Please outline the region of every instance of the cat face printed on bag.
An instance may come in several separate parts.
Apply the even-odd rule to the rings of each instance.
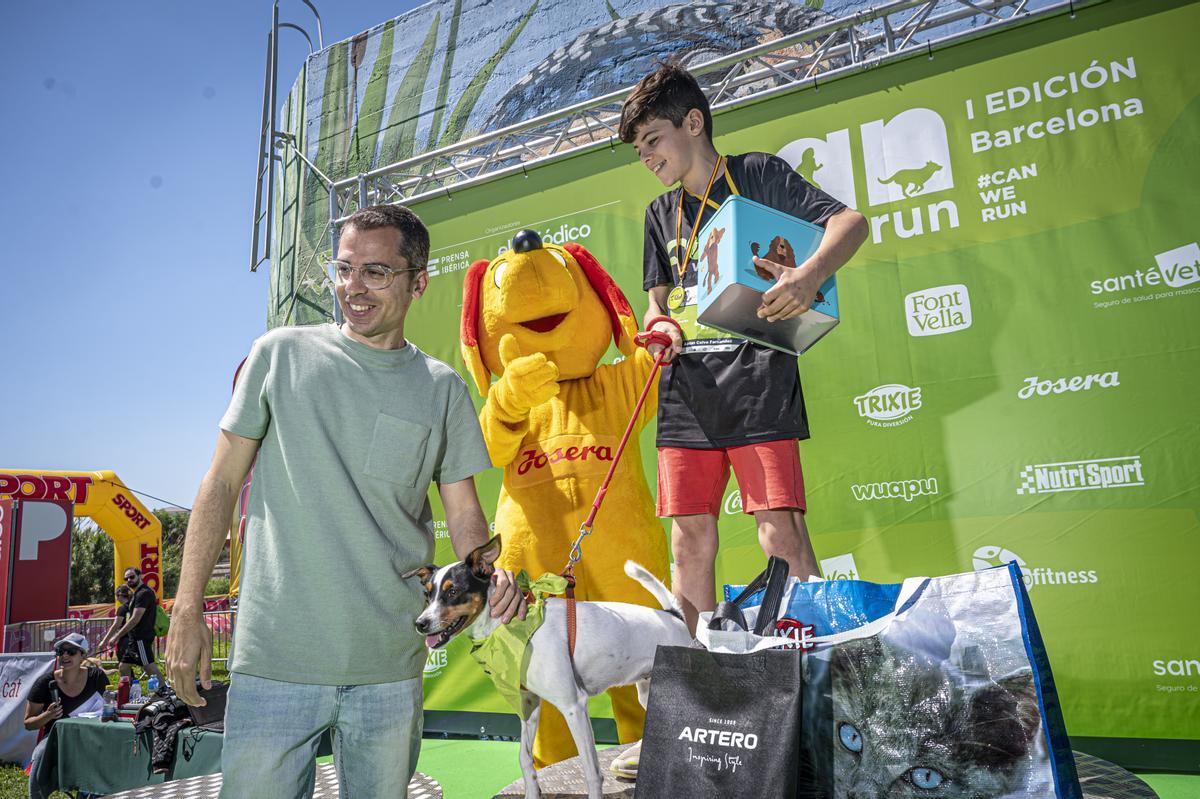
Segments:
[[[1040,720],[1030,669],[1023,669],[995,681],[970,684],[952,674],[953,668],[917,653],[893,647],[875,637],[839,645],[831,657],[831,673],[834,719],[834,799],[942,799],[989,799],[1003,796],[1013,790],[1034,747]]]

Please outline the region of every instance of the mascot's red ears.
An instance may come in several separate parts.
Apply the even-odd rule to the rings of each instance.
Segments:
[[[605,309],[610,319],[614,343],[622,354],[628,357],[635,351],[634,339],[638,326],[631,307],[622,291],[590,252],[581,245],[570,243],[563,247],[575,260]],[[460,338],[460,342],[464,363],[475,382],[480,394],[486,396],[491,380],[491,373],[483,362],[479,344],[479,326],[481,317],[482,281],[490,261],[478,260],[468,269],[464,282]]]
[[[472,377],[480,394],[486,397],[490,384],[491,374],[483,362],[480,350],[478,329],[481,316],[481,294],[482,280],[490,262],[482,259],[474,262],[469,268],[464,281],[462,311],[460,331],[460,345],[464,363]]]
[[[634,337],[639,329],[631,307],[622,291],[590,252],[580,244],[569,243],[563,246],[576,260],[589,283],[599,298],[611,321],[614,344],[623,355],[628,357],[635,351]]]

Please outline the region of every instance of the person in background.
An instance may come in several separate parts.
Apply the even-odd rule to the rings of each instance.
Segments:
[[[153,590],[141,580],[140,570],[135,567],[128,567],[124,573],[125,584],[120,587],[131,591],[131,597],[124,606],[127,612],[125,622],[115,630],[109,629],[97,650],[101,651],[114,640],[118,641],[118,668],[121,676],[133,676],[133,667],[138,666],[149,675],[157,676],[161,681],[162,675],[155,661],[155,622],[158,600]]]
[[[49,794],[42,791],[36,780],[38,768],[43,754],[49,732],[58,719],[70,716],[98,713],[102,710],[104,693],[108,685],[108,675],[99,665],[84,658],[90,649],[88,639],[80,633],[70,633],[55,643],[56,668],[38,678],[32,685],[27,701],[24,722],[25,730],[39,731],[39,741],[33,752],[29,782],[29,796],[33,799],[42,799]]]
[[[129,635],[118,637],[117,633],[125,627],[130,611],[130,602],[133,596],[133,590],[128,585],[119,585],[114,593],[118,604],[115,614],[113,623],[95,647],[96,653],[102,653],[115,643],[118,662],[129,643]]]

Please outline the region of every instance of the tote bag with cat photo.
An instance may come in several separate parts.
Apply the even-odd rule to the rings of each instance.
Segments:
[[[1047,657],[1018,566],[1011,564],[982,571],[934,578],[912,578],[899,585],[891,611],[856,627],[838,623],[839,607],[823,603],[820,595],[837,596],[850,614],[877,615],[880,592],[870,582],[850,581],[833,593],[818,583],[796,583],[792,588],[788,612],[801,612],[805,604],[821,606],[814,620],[843,631],[806,638],[803,662],[804,697],[798,796],[816,798],[947,796],[962,799],[1083,799]],[[855,584],[872,602],[845,601]],[[797,601],[797,591],[810,595]]]

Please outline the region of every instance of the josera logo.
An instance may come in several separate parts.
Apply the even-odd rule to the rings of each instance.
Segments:
[[[79,504],[86,504],[89,490],[93,482],[90,476],[70,476],[43,474],[0,474],[0,496],[10,496],[16,499],[69,501]]]
[[[958,210],[953,200],[947,199],[926,205],[906,203],[909,199],[954,189],[954,181],[945,122],[937,112],[927,108],[911,108],[887,120],[878,119],[859,125],[862,144],[862,162],[853,159],[850,131],[846,128],[830,132],[824,138],[808,137],[797,139],[782,147],[778,154],[809,182],[852,207],[861,210],[855,182],[856,163],[862,164],[867,190],[866,206],[872,207],[900,203],[907,204],[878,215],[868,213],[873,243],[880,244],[888,234],[904,239],[959,227]]]
[[[446,668],[448,664],[448,652],[444,649],[437,649],[428,651],[426,663],[423,670],[423,678],[434,678],[440,676]]]
[[[1091,570],[1062,570],[1046,567],[1030,567],[1018,554],[999,546],[989,545],[978,548],[973,554],[972,562],[975,570],[980,570],[1015,562],[1021,571],[1024,582],[1028,591],[1039,585],[1077,585],[1098,583],[1097,571]]]

